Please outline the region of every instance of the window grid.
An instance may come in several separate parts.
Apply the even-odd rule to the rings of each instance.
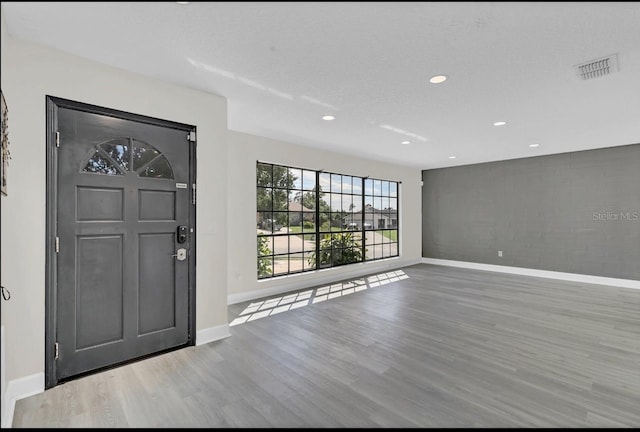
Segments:
[[[257,267],[258,279],[299,273],[338,266],[399,256],[398,237],[398,182],[310,170],[267,163],[257,162]]]

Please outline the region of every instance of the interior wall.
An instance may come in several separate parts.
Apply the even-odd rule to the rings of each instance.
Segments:
[[[640,144],[615,147],[423,171],[422,215],[423,257],[518,267],[635,280],[640,279]]]
[[[420,170],[345,155],[229,130],[228,166],[233,167],[228,174],[230,191],[228,205],[229,232],[228,267],[230,303],[242,300],[326,282],[347,278],[356,273],[360,275],[416,263],[420,260],[421,221],[420,216]],[[256,255],[256,164],[258,160],[266,162],[316,170],[323,169],[327,171],[358,176],[368,176],[389,180],[401,181],[399,210],[400,214],[400,257],[374,262],[353,264],[342,267],[257,281]]]
[[[197,331],[227,323],[226,231],[227,171],[226,149],[227,117],[226,100],[221,97],[165,83],[70,55],[63,52],[9,37],[2,28],[2,87],[9,109],[9,129],[12,157],[8,174],[8,197],[2,197],[2,283],[12,291],[11,302],[2,302],[2,322],[5,327],[7,352],[6,365],[6,381],[44,372],[45,302],[45,185],[46,180],[45,129],[46,122],[45,96],[49,95],[197,126],[198,190],[197,221]]]

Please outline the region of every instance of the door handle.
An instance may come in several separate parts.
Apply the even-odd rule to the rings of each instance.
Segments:
[[[173,254],[172,256],[177,258],[178,261],[183,261],[185,260],[187,256],[187,252],[186,249],[182,248],[181,248],[176,251],[176,254]]]

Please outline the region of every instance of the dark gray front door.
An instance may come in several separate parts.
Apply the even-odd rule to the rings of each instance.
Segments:
[[[57,150],[57,235],[59,239],[57,258],[56,337],[58,344],[58,357],[55,364],[57,380],[189,343],[189,292],[188,288],[191,228],[190,145],[185,131],[108,115],[68,108],[59,108],[56,115],[61,147]],[[177,232],[179,226],[185,226],[186,240],[180,244]]]

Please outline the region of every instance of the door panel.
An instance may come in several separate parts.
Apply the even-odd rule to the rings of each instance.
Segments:
[[[57,380],[189,343],[189,270],[191,254],[182,262],[174,257],[178,248],[191,249],[191,239],[181,244],[176,243],[176,230],[179,225],[191,226],[191,188],[176,187],[176,182],[190,186],[190,144],[185,130],[77,109],[58,107],[57,123],[61,144],[57,154],[57,234],[60,240],[60,250],[57,256],[56,339],[59,343],[59,357],[55,364]]]
[[[155,250],[173,250],[175,233],[171,233],[143,234],[139,235],[139,261],[140,265],[139,294],[139,335],[175,327],[175,272],[176,260],[172,255],[157,256]]]
[[[124,205],[123,201],[124,195],[123,189],[84,187],[77,187],[77,195],[76,199],[77,205],[77,221],[122,221]]]
[[[168,220],[172,221],[175,220],[175,213],[176,191],[165,191],[139,190],[139,220],[156,221]]]
[[[123,339],[123,245],[123,236],[104,236],[96,237],[78,236],[76,272],[77,270],[76,287],[76,349],[84,349],[109,342]],[[97,321],[101,325],[93,325]]]

